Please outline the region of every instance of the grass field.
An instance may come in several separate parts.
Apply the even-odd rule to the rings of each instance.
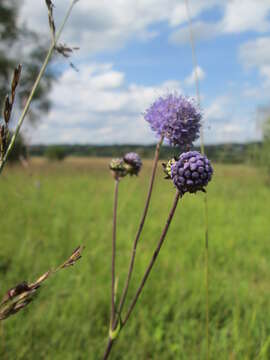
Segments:
[[[113,181],[107,168],[107,160],[76,160],[68,159],[63,163],[49,164],[45,161],[35,160],[28,169],[16,168],[6,168],[0,181],[1,236],[0,259],[1,293],[23,280],[31,281],[50,268],[58,265],[67,258],[78,244],[84,244],[86,248],[83,257],[78,264],[59,273],[45,283],[38,296],[28,308],[2,323],[0,341],[0,359],[49,359],[58,360],[101,359],[107,339],[110,307],[110,278]],[[208,188],[209,200],[210,244],[210,315],[211,359],[270,359],[270,188],[265,185],[265,180],[256,169],[245,166],[227,166],[215,165],[215,177]],[[204,249],[203,226],[204,219],[202,195],[185,195],[179,205],[163,249],[148,283],[131,319],[113,350],[111,358],[129,360],[205,359],[206,350],[205,331]],[[140,217],[147,189],[150,162],[146,162],[139,178],[125,179],[120,185],[117,273],[120,289],[125,278],[131,246]],[[136,269],[129,295],[133,294],[165,222],[175,191],[170,181],[165,181],[160,173],[155,189],[148,219],[139,246]]]

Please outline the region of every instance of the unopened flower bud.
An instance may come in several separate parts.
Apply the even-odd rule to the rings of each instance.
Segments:
[[[125,167],[125,163],[124,163],[123,159],[117,158],[113,159],[112,159],[109,165],[109,167],[112,172],[115,179],[118,179],[127,175],[127,171]]]
[[[128,174],[132,176],[133,175],[138,175],[140,171],[142,166],[142,162],[140,157],[137,153],[133,152],[129,152],[131,153],[127,153],[124,157],[125,167]]]
[[[163,163],[162,166],[163,166],[163,170],[166,176],[165,175],[165,179],[171,179],[172,177],[172,170],[171,172],[172,165],[174,165],[176,161],[176,160],[177,159],[173,158],[169,160],[168,161],[167,163]]]

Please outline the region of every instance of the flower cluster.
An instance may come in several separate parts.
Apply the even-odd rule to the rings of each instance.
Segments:
[[[194,100],[175,94],[171,94],[166,97],[160,98],[146,111],[145,118],[155,132],[161,137],[156,147],[151,179],[143,213],[133,245],[127,279],[120,298],[119,306],[116,310],[115,297],[115,268],[116,246],[116,237],[118,186],[118,180],[122,177],[128,175],[138,175],[142,166],[142,162],[138,154],[133,152],[128,153],[121,159],[113,159],[110,166],[116,181],[115,188],[113,222],[112,251],[112,290],[111,294],[112,300],[111,321],[108,345],[105,352],[104,359],[108,359],[113,343],[118,336],[121,329],[126,324],[143,289],[148,276],[159,253],[166,236],[180,198],[186,193],[195,193],[199,191],[205,192],[205,188],[211,179],[213,172],[211,164],[207,157],[196,151],[189,151],[194,140],[198,139],[202,116],[194,101]],[[171,210],[170,211],[166,223],[156,247],[153,252],[153,256],[149,263],[133,300],[127,311],[127,315],[121,322],[121,314],[126,300],[136,254],[136,250],[145,222],[148,211],[158,164],[160,149],[164,138],[168,140],[171,145],[180,147],[182,151],[187,151],[163,164],[163,170],[166,176],[165,179],[171,179],[177,189]]]
[[[171,145],[175,146],[179,146],[185,149],[189,148],[192,144],[199,136],[199,132],[201,124],[202,115],[194,100],[177,94],[171,94],[165,97],[161,97],[156,101],[152,105],[145,113],[145,119],[150,125],[152,130],[156,132],[158,135],[163,136],[168,140]]]
[[[187,192],[194,193],[198,191],[205,191],[205,187],[212,178],[213,170],[210,162],[205,155],[203,155],[196,151],[191,151],[180,154],[179,159],[171,166],[171,176],[174,184],[181,194],[182,196]]]

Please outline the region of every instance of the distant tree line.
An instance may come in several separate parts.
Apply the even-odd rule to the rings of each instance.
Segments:
[[[56,155],[55,159],[57,159],[57,155],[61,153],[61,159],[67,156],[90,157],[121,157],[124,153],[133,151],[138,153],[143,158],[152,158],[155,150],[155,145],[106,145],[70,145],[31,145],[29,148],[29,152],[31,156],[46,156],[51,159],[53,159],[55,153]],[[210,159],[216,162],[227,163],[243,163],[248,162],[253,163],[258,163],[258,158],[261,151],[262,145],[260,142],[253,143],[237,144],[229,144],[207,145],[205,148],[206,153]],[[163,146],[161,152],[161,159],[168,159],[179,154],[179,149],[167,146]],[[195,148],[195,150],[199,150],[199,147]]]

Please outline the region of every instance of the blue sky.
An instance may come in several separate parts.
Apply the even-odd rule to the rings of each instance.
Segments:
[[[43,119],[37,129],[27,132],[32,143],[153,143],[155,139],[142,115],[148,106],[158,97],[174,91],[191,96],[195,96],[195,88],[185,0],[80,0],[75,7],[63,36],[63,41],[72,46],[79,46],[80,50],[74,55],[72,60],[79,69],[78,73],[74,71],[62,60],[55,65],[62,73],[51,94],[53,104],[51,112]],[[270,90],[270,0],[189,0],[198,61],[202,107],[204,114],[205,137],[206,143],[215,143],[236,141],[240,142],[260,139],[260,132],[258,107],[269,108]],[[22,22],[26,19],[30,27],[48,37],[47,14],[44,3],[34,0],[25,0],[22,15]],[[69,2],[61,0],[56,3],[55,20],[59,23]]]

